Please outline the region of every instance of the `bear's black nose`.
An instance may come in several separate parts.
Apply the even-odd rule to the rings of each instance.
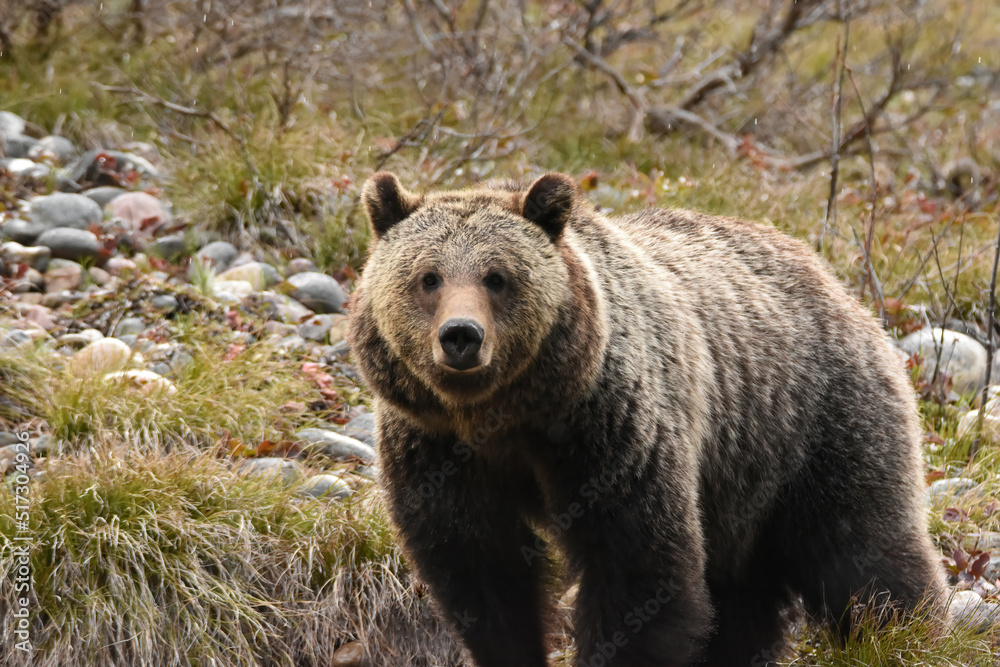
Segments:
[[[475,320],[464,318],[454,318],[447,320],[438,330],[440,344],[445,356],[445,364],[456,370],[468,370],[479,365],[478,353],[481,347],[485,333],[483,327]]]

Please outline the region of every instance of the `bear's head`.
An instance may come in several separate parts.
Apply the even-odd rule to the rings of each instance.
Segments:
[[[509,182],[494,183],[463,191],[418,195],[405,190],[393,174],[382,172],[369,177],[362,194],[375,239],[359,293],[363,293],[362,304],[391,353],[392,363],[399,362],[444,405],[473,404],[513,381],[530,366],[570,299],[571,279],[561,241],[578,202],[575,181],[562,174],[545,174],[526,189]]]

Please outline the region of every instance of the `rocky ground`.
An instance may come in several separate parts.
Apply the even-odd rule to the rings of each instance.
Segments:
[[[309,257],[285,257],[279,263],[218,238],[205,237],[185,214],[160,197],[161,174],[166,168],[153,146],[139,143],[83,151],[62,136],[50,136],[13,113],[0,112],[0,240],[0,377],[8,386],[0,386],[0,468],[11,486],[18,473],[27,470],[35,485],[62,474],[64,461],[78,461],[107,446],[134,446],[154,456],[167,455],[184,446],[207,450],[221,466],[237,475],[255,477],[315,502],[358,507],[371,496],[375,467],[373,424],[345,342],[345,309],[354,277],[348,269],[335,276],[319,270]],[[898,341],[901,361],[910,364],[921,396],[948,408],[954,424],[928,436],[928,499],[935,535],[957,591],[952,606],[955,616],[984,631],[1000,618],[996,584],[1000,574],[1000,536],[993,516],[1000,506],[993,474],[981,466],[961,467],[939,453],[978,434],[981,419],[986,446],[1000,439],[1000,395],[991,390],[982,410],[972,408],[988,377],[1000,380],[1000,359],[989,372],[985,333],[974,324],[954,320],[932,327],[926,314],[917,308],[897,330],[910,331]],[[331,639],[332,665],[362,664],[380,651],[357,632]],[[264,376],[245,380],[256,371],[271,369],[295,380],[283,389]],[[19,433],[30,435],[30,462],[17,456]],[[225,419],[213,424],[213,412],[202,409],[214,396]],[[442,665],[457,659],[453,646],[438,647]],[[25,377],[17,374],[22,362],[32,369]],[[171,405],[180,406],[168,423]]]
[[[68,463],[92,460],[95,452],[124,446],[137,448],[145,456],[171,456],[180,445],[210,450],[222,467],[284,490],[315,502],[363,507],[371,494],[375,460],[373,422],[358,388],[345,341],[345,285],[304,258],[290,258],[279,268],[223,240],[202,238],[159,195],[161,160],[152,146],[137,144],[83,152],[61,136],[26,136],[26,121],[4,110],[0,119],[0,247],[0,468],[11,492],[19,473],[28,472],[32,486],[58,482]],[[218,401],[231,403],[229,424],[161,428],[153,438],[115,428],[92,402],[123,401],[121,416],[138,429],[148,405],[163,411],[223,365],[256,364],[261,360],[296,377],[300,384],[268,398],[282,403],[265,407],[267,427],[238,432],[243,410],[254,410],[230,384],[217,387]],[[77,421],[57,427],[58,389],[67,385],[88,393],[88,428]],[[365,644],[345,636],[331,638],[332,665],[364,665]],[[36,364],[28,385],[46,399],[35,403],[18,390],[17,363],[30,358]],[[19,456],[22,434],[29,435],[30,457]],[[205,405],[180,406],[188,420]]]
[[[267,345],[302,363],[301,371],[314,380],[322,400],[308,407],[325,418],[321,427],[289,432],[294,452],[322,452],[332,462],[356,462],[352,472],[367,481],[374,458],[373,422],[363,405],[344,403],[327,371],[333,371],[348,385],[356,378],[347,362],[345,288],[334,278],[318,271],[310,259],[293,258],[280,270],[225,241],[200,239],[172,216],[170,203],[157,197],[158,157],[150,145],[135,145],[126,150],[93,150],[81,153],[67,139],[51,135],[38,140],[22,134],[26,122],[9,112],[0,112],[0,132],[7,157],[0,161],[0,186],[9,206],[0,224],[0,275],[4,305],[0,322],[0,348],[11,350],[31,345],[44,350],[53,369],[65,368],[73,379],[115,385],[117,391],[170,396],[178,391],[173,381],[193,359],[171,330],[176,316],[197,313],[225,324],[233,355],[254,344]],[[256,456],[241,465],[257,474],[278,474],[311,495],[347,496],[353,487],[338,476],[322,474],[307,478],[292,459]],[[32,444],[37,455],[54,456],[62,446],[41,432]]]

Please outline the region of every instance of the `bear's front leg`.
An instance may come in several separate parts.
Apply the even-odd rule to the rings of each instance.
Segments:
[[[546,659],[543,630],[542,569],[537,562],[531,567],[522,554],[523,545],[536,545],[537,539],[521,519],[525,503],[537,497],[537,490],[524,474],[489,467],[470,447],[454,438],[432,437],[410,426],[400,417],[387,417],[385,410],[380,417],[380,461],[391,514],[407,553],[421,580],[429,586],[440,612],[471,653],[478,667],[545,667]]]
[[[575,503],[567,499],[569,511],[560,540],[580,577],[575,609],[577,667],[683,667],[698,664],[711,628],[712,610],[705,575],[706,557],[694,484],[686,483],[683,474],[664,474],[665,470],[678,468],[661,452],[654,452],[645,460],[617,468],[587,467],[600,472],[577,486],[582,492]]]

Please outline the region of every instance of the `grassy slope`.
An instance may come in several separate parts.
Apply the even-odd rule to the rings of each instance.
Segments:
[[[50,665],[85,656],[88,664],[122,664],[169,654],[178,662],[318,662],[347,637],[392,644],[392,619],[424,617],[426,609],[410,586],[375,499],[366,497],[348,506],[296,499],[276,487],[235,477],[223,461],[195,452],[215,444],[223,432],[248,443],[284,436],[295,425],[278,408],[308,391],[293,362],[256,347],[232,363],[222,364],[229,346],[211,333],[220,323],[194,316],[170,330],[188,343],[195,359],[174,399],[122,398],[111,388],[77,383],[33,357],[0,355],[1,392],[20,401],[57,436],[77,444],[76,451],[35,485],[31,516],[38,537],[32,560],[41,615],[35,619],[36,641]],[[359,266],[368,234],[355,204],[358,185],[379,159],[379,140],[400,135],[412,126],[423,102],[399,71],[384,79],[393,94],[357,99],[357,91],[307,88],[289,126],[278,129],[273,74],[248,65],[234,73],[222,68],[190,70],[190,54],[162,35],[134,45],[88,18],[88,8],[71,7],[50,37],[34,38],[26,26],[17,35],[21,48],[0,60],[0,104],[44,128],[61,125],[63,133],[84,146],[132,138],[156,143],[170,167],[165,196],[205,236],[242,235],[280,263],[286,246],[305,245],[323,267]],[[534,128],[511,154],[444,177],[445,184],[460,184],[484,176],[553,169],[600,176],[591,198],[616,211],[666,204],[765,220],[816,244],[829,184],[825,167],[802,173],[767,169],[683,134],[631,144],[609,132],[594,100],[612,105],[615,97],[603,78],[567,72],[528,112]],[[912,157],[880,161],[872,262],[890,296],[943,311],[944,284],[954,284],[958,310],[981,320],[995,210],[964,212],[946,197],[928,201],[912,171],[927,175],[923,164]],[[837,649],[824,635],[807,635],[793,664],[990,664],[990,642],[959,636],[932,643],[921,628],[896,629]],[[863,270],[851,230],[864,233],[872,196],[866,157],[845,159],[839,225],[821,249],[843,280],[860,287]],[[944,521],[944,508],[932,509],[932,529],[945,554],[981,531],[1000,529],[989,495],[997,495],[998,456],[990,449],[966,472],[992,493],[963,503],[969,520]],[[975,99],[950,99],[911,131],[927,138],[924,149],[940,163],[965,152],[963,125],[980,119],[984,107]],[[969,442],[953,442],[958,408],[926,403],[927,430],[945,438],[947,445],[928,449],[928,469],[964,466]],[[990,52],[999,9],[977,2],[967,20],[964,53],[951,64],[956,76],[974,68],[976,55]],[[796,67],[821,79],[829,73],[836,27],[826,25],[792,43]],[[136,86],[161,97],[212,110],[232,134],[203,119],[183,117],[95,87],[97,82]],[[430,186],[418,146],[402,150],[386,163],[412,184]],[[854,44],[874,50],[880,31],[875,25],[857,27]],[[943,24],[918,46],[931,53],[950,24]],[[8,506],[0,508],[0,535],[13,537]],[[722,39],[735,44],[750,31],[745,20]],[[788,147],[809,139],[804,122],[789,134]],[[763,101],[750,99],[742,113],[768,116]],[[942,0],[949,21],[957,21],[965,6]],[[294,220],[292,238],[273,224],[276,216]],[[879,81],[859,74],[859,85],[871,96]],[[622,55],[622,67],[642,62],[641,51]],[[461,130],[457,109],[445,109],[445,120]],[[16,425],[22,416],[0,411],[0,423]],[[439,158],[459,149],[457,142],[441,147]],[[911,102],[902,99],[892,111],[905,114]],[[824,128],[829,121],[819,114],[808,121]],[[0,618],[11,591],[2,588]],[[9,541],[0,562],[8,571]],[[933,239],[944,230],[933,258]]]
[[[89,457],[65,460],[34,482],[31,504],[34,592],[33,645],[40,652],[30,665],[208,664],[320,664],[347,638],[358,638],[373,646],[396,647],[399,665],[428,652],[432,638],[406,623],[429,613],[408,584],[402,562],[378,505],[367,493],[348,504],[298,498],[279,485],[236,475],[213,457],[193,454],[125,454],[96,450]],[[5,619],[3,653],[17,664],[19,655],[11,649],[11,588],[5,586],[0,597],[0,618]],[[12,496],[0,495],[0,536],[14,537]],[[13,554],[6,548],[0,554],[0,567],[13,570]],[[382,636],[395,632],[413,633],[408,643]]]

